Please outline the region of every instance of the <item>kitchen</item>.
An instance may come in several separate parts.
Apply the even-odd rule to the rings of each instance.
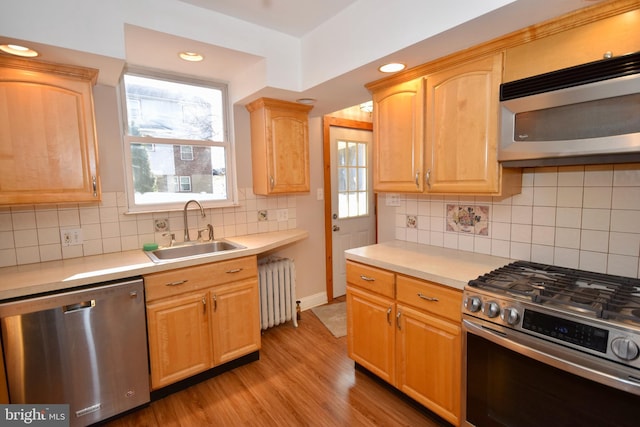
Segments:
[[[638,207],[633,205],[637,188],[637,170],[633,167],[604,165],[524,170],[521,193],[502,200],[480,197],[447,197],[446,202],[477,205],[492,205],[492,236],[484,237],[445,231],[443,215],[445,200],[440,196],[402,196],[400,207],[387,206],[382,199],[379,205],[379,241],[394,239],[483,253],[512,259],[528,259],[581,268],[596,266],[597,270],[637,278],[638,252],[638,228],[634,219]],[[323,259],[324,233],[323,201],[316,200],[315,189],[322,187],[321,166],[315,160],[311,166],[311,195],[295,196],[295,208],[290,208],[292,228],[308,229],[309,237],[283,250],[282,255],[295,257],[299,273],[298,295],[306,306],[314,305],[314,301],[326,300]],[[102,173],[103,203],[99,208],[81,206],[75,214],[84,218],[110,218],[109,223],[119,223],[122,219],[113,217],[113,210],[122,206],[122,166],[116,150],[107,147],[121,147],[117,113],[112,106],[117,104],[114,87],[99,85],[94,88],[101,165]],[[37,234],[42,222],[36,222],[33,218],[51,218],[50,214],[39,211],[23,212],[16,208],[2,213],[4,233],[19,236],[28,236],[29,240],[16,239],[21,245],[3,250],[4,255],[13,253],[13,264],[27,264],[54,259],[47,248],[40,248],[32,236]],[[138,239],[120,239],[121,235],[86,235],[85,255],[140,248]],[[248,114],[242,104],[234,107],[238,170],[250,170],[249,165],[241,162],[250,158],[248,143]],[[311,159],[321,159],[321,117],[312,115],[309,125]],[[245,198],[251,198],[251,177],[239,172],[238,185]],[[31,40],[47,26],[43,25],[32,35],[22,34],[29,29],[15,29],[15,39]],[[314,110],[328,113],[359,102],[325,107],[320,106],[321,96]],[[368,95],[362,85],[380,77],[373,76],[360,82],[356,90]],[[402,220],[408,216],[417,216],[417,228]],[[66,218],[73,216],[66,210],[57,217]],[[234,224],[236,229],[247,229],[251,225]],[[559,216],[554,221],[549,213],[556,210]],[[2,28],[13,28],[8,21]],[[578,196],[579,192],[584,194],[584,203]],[[51,11],[51,16],[57,16],[58,11]],[[56,228],[51,223],[45,229]]]

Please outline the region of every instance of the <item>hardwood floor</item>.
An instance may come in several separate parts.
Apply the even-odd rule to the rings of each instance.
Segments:
[[[346,337],[336,339],[322,324],[310,310],[303,312],[297,329],[289,322],[263,332],[260,359],[155,401],[148,406],[107,423],[107,427],[152,426],[352,426],[417,426],[440,427],[448,424],[365,373],[354,369],[354,362],[347,357]]]

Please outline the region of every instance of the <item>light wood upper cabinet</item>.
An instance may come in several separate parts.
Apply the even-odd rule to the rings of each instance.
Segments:
[[[99,179],[92,88],[97,78],[97,70],[44,63],[35,61],[0,57],[0,149],[0,205],[99,201],[101,196]]]
[[[520,192],[522,172],[518,169],[504,170],[497,160],[499,113],[499,90],[502,74],[502,52],[467,61],[458,61],[452,66],[436,67],[423,76],[402,82],[402,75],[394,75],[394,84],[387,85],[376,82],[368,86],[372,91],[374,103],[374,135],[373,158],[374,190],[382,192],[406,192],[432,194],[459,194],[510,195]]]
[[[374,130],[373,135],[373,190],[380,191],[423,192],[423,171],[424,157],[423,130],[422,121],[423,101],[422,78],[406,81],[373,93],[374,108],[373,113]]]
[[[570,20],[566,19],[559,22],[552,22],[534,26],[536,37],[546,34],[548,35],[506,50],[504,80],[506,82],[602,59],[605,53],[610,52],[613,56],[617,56],[640,51],[640,37],[637,32],[640,27],[640,9],[633,10],[558,32],[559,28],[573,24]]]
[[[250,113],[253,185],[254,194],[262,195],[309,192],[310,188],[309,155],[308,113],[312,108],[311,106],[267,98],[261,98],[245,106]]]
[[[502,54],[497,54],[429,75],[426,80],[425,138],[426,154],[427,193],[464,193],[473,194],[500,193],[500,181],[501,167],[497,160],[499,96],[502,68]]]

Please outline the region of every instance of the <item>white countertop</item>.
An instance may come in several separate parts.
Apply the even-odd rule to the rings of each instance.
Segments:
[[[141,249],[123,252],[17,266],[0,268],[0,300],[26,296],[46,292],[57,291],[97,283],[179,268],[246,256],[261,254],[304,239],[308,237],[308,231],[296,229],[290,230],[233,237],[225,240],[241,245],[246,248],[222,252],[195,259],[168,261],[154,264]]]
[[[449,286],[458,289],[463,289],[467,282],[481,275],[513,261],[512,259],[505,258],[470,252],[426,245],[397,240],[353,249],[345,251],[346,259],[363,263],[396,272]]]

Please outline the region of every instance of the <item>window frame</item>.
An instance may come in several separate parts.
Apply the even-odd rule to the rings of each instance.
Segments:
[[[201,147],[223,147],[225,152],[225,174],[227,198],[218,200],[201,200],[195,193],[193,198],[198,200],[205,208],[219,208],[237,206],[237,172],[235,154],[235,145],[233,141],[233,120],[230,113],[231,109],[227,85],[213,80],[204,80],[177,74],[170,74],[154,70],[127,67],[122,73],[119,84],[119,92],[122,126],[122,145],[124,158],[125,180],[125,191],[127,199],[129,213],[162,212],[184,209],[184,201],[171,201],[155,203],[136,204],[133,177],[131,149],[132,145],[141,143],[150,145],[163,144],[183,146]],[[159,138],[148,136],[129,136],[129,123],[127,114],[126,93],[124,75],[131,75],[153,79],[164,80],[169,82],[199,86],[220,90],[222,95],[223,133],[223,141],[190,140],[167,138]],[[185,193],[181,191],[175,194]]]

